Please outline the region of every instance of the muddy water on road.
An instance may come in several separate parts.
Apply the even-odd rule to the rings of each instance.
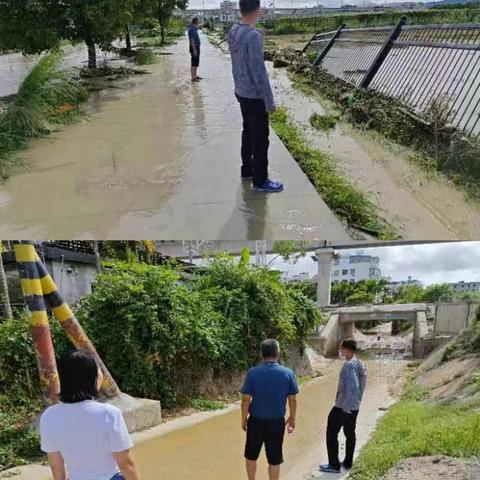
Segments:
[[[431,178],[408,161],[406,149],[394,149],[374,140],[367,134],[360,133],[348,125],[340,124],[329,133],[318,132],[309,125],[309,117],[313,113],[325,114],[325,109],[319,101],[294,89],[286,71],[270,68],[277,102],[286,106],[297,123],[301,124],[307,137],[315,147],[325,152],[332,153],[339,161],[338,168],[349,178],[365,191],[371,192],[373,201],[383,216],[396,226],[400,234],[407,239],[477,239],[480,235],[480,204],[466,200],[464,193],[447,182],[440,179]]]
[[[237,480],[245,478],[243,452],[244,434],[240,428],[239,411],[235,410],[220,416],[216,416],[191,427],[178,430],[137,445],[134,452],[144,478],[151,480]],[[327,375],[316,380],[302,387],[298,402],[299,406],[296,432],[286,437],[285,446],[285,462],[282,468],[282,478],[286,480],[299,480],[317,469],[320,462],[325,460],[325,423],[336,393],[339,362],[332,362]],[[388,388],[388,377],[392,375],[392,364],[396,370],[402,366],[401,362],[391,363],[368,361],[369,383],[359,419],[358,436],[360,445],[365,442],[371,429],[380,414],[378,409],[390,405],[392,401]],[[258,479],[266,479],[267,467],[263,452],[259,461]]]
[[[179,144],[179,133],[185,124],[186,99],[180,94],[182,86],[177,69],[170,56],[162,56],[159,64],[150,67],[151,74],[131,78],[117,84],[93,97],[87,110],[94,115],[51,136],[36,141],[23,157],[32,168],[12,176],[0,190],[0,207],[3,216],[2,227],[13,238],[16,231],[40,236],[50,228],[50,222],[65,220],[72,238],[88,238],[95,232],[95,238],[103,238],[109,230],[110,225],[104,224],[105,220],[96,217],[95,213],[116,212],[121,218],[124,211],[141,210],[166,200],[175,188],[184,166],[184,159],[190,148],[189,143]],[[42,220],[41,227],[33,226],[36,218]],[[112,101],[122,97],[122,102]],[[76,222],[68,222],[73,216]],[[25,198],[35,199],[28,203]],[[157,108],[160,101],[163,108]]]

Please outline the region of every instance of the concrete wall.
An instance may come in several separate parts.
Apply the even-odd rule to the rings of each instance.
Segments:
[[[469,323],[476,313],[479,304],[475,304],[463,302],[457,302],[455,303],[440,303],[436,305],[436,309],[434,329],[435,335],[456,335],[469,325]]]
[[[342,327],[339,323],[339,315],[335,313],[331,314],[327,323],[321,332],[319,336],[320,340],[318,343],[320,350],[318,352],[327,357],[332,357],[337,356],[338,352],[338,348],[339,344],[343,337],[343,331]]]
[[[423,358],[424,356],[423,339],[428,336],[428,326],[425,312],[417,312],[417,318],[415,322],[414,329],[412,349],[412,356],[415,358]]]
[[[47,262],[47,267],[57,285],[59,291],[67,303],[73,303],[82,297],[91,293],[91,286],[95,279],[97,274],[95,265],[72,263],[67,262],[63,263],[56,261]]]

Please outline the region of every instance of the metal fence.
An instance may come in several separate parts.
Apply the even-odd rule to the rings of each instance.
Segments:
[[[424,114],[435,109],[436,115],[446,122],[474,137],[480,137],[480,24],[406,25],[404,18],[395,27],[347,29],[342,26],[336,31],[316,34],[301,51],[310,57],[314,64],[322,67],[329,73],[356,86],[367,87],[398,99],[418,112]]]

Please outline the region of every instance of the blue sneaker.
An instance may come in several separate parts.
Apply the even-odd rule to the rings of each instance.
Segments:
[[[283,191],[284,187],[282,183],[277,181],[267,180],[264,185],[260,186],[253,185],[253,189],[254,191],[259,192],[274,193]]]
[[[324,464],[319,466],[320,471],[324,472],[325,473],[340,473],[340,468],[335,468],[329,464]]]

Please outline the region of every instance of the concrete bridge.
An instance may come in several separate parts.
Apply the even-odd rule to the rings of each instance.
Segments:
[[[427,304],[421,303],[409,304],[367,305],[348,307],[339,307],[329,312],[329,318],[325,326],[322,331],[312,336],[309,340],[319,352],[325,356],[330,357],[336,356],[340,344],[343,339],[354,337],[355,323],[367,321],[376,321],[384,323],[389,321],[404,320],[411,321],[414,328],[412,347],[412,354],[414,358],[423,358],[424,354],[424,340],[429,334],[426,314],[427,310]]]

